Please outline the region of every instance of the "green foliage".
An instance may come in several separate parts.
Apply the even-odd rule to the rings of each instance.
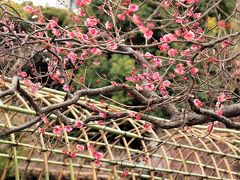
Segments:
[[[56,17],[58,20],[58,24],[63,27],[71,24],[71,20],[68,15],[69,14],[68,10],[56,8],[51,7],[47,7],[42,10],[43,15],[48,19],[53,19],[51,18]]]
[[[49,19],[51,19],[54,17],[56,17],[58,20],[59,25],[62,26],[70,25],[72,23],[70,18],[69,17],[69,11],[65,9],[61,9],[52,7],[48,7],[46,8],[42,8],[42,12],[45,17]],[[10,3],[9,1],[9,7],[6,7],[7,9],[15,15],[19,16],[22,18],[31,20],[32,18],[28,13],[24,11],[23,7],[28,4],[28,5],[32,5],[32,2],[27,1],[22,4],[19,4],[11,1]]]
[[[131,75],[131,70],[134,66],[135,68],[134,60],[129,57],[130,56],[123,55],[119,55],[113,54],[115,55],[109,56],[105,55],[98,58],[100,59],[90,59],[86,62],[78,73],[77,77],[75,79],[77,80],[81,77],[85,76],[85,85],[92,88],[102,87],[108,85],[113,81],[120,83],[125,82],[125,77]],[[119,93],[114,93],[114,95],[108,95],[108,97],[110,97],[122,103],[128,103],[129,99],[130,98],[126,98],[126,94],[123,93],[125,92],[117,92]],[[101,65],[94,65],[93,62],[95,61],[99,61]],[[78,87],[77,83],[74,87]]]
[[[146,19],[154,12],[155,8],[156,7],[154,7],[150,4],[146,4],[148,3],[145,4],[141,6],[139,11],[137,13],[142,19]],[[140,4],[141,2],[142,1],[138,1],[137,3],[136,1],[136,4]]]
[[[23,6],[22,5],[11,1],[11,2],[8,3],[8,6],[6,6],[6,9],[12,13],[17,16],[21,16],[19,17],[27,19],[29,18],[29,15],[23,10]]]
[[[131,68],[135,67],[134,66],[134,60],[130,59],[129,56],[121,56],[114,54],[109,60],[111,65],[110,74],[113,75],[114,81],[115,81],[119,80],[116,78],[119,77],[123,82],[125,77],[125,76],[130,74],[131,72]],[[116,75],[115,77],[114,79],[114,75]]]

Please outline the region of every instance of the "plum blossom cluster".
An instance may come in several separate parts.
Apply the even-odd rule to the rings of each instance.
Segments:
[[[76,2],[76,6],[77,5],[81,7],[84,7],[90,4],[91,2],[91,0],[77,0]]]
[[[138,26],[140,30],[144,35],[145,39],[147,40],[151,39],[153,35],[153,31],[150,29],[154,28],[154,23],[148,23],[146,27],[146,24],[145,26],[141,19],[136,13],[139,9],[139,6],[135,4],[129,4],[127,2],[123,3],[124,6],[128,6],[127,10],[125,10],[121,13],[117,15],[117,18],[121,21],[125,21],[127,16],[132,19],[134,23]]]
[[[132,76],[130,77],[126,77],[126,80],[132,82],[136,83],[136,88],[138,91],[142,91],[145,90],[151,92],[156,90],[157,87],[162,94],[164,96],[165,96],[169,93],[167,93],[167,88],[170,88],[171,84],[172,83],[168,80],[164,80],[163,78],[158,71],[150,73],[138,73],[138,74],[134,71],[132,71]],[[154,59],[153,64],[154,62],[153,66],[157,67],[161,67],[161,60],[157,59]],[[144,81],[145,83],[145,84],[143,83]],[[142,85],[143,84],[145,85]]]
[[[40,83],[34,83],[30,80],[28,79],[24,79],[23,83],[27,86],[28,86],[29,90],[31,93],[35,93],[40,89],[41,85]]]
[[[76,119],[75,124],[73,125],[57,125],[53,127],[52,128],[52,132],[56,135],[62,135],[63,131],[67,131],[65,132],[69,133],[74,129],[72,128],[76,128],[80,129],[83,128],[84,124],[83,121],[79,120],[81,119]]]
[[[222,110],[223,106],[223,102],[228,101],[226,100],[231,98],[230,96],[226,96],[226,94],[224,93],[220,93],[219,97],[218,95],[217,97],[217,101],[215,107],[215,112],[218,116],[222,116],[223,114]],[[193,102],[196,107],[200,107],[204,106],[204,104],[201,100],[197,99],[194,99]]]
[[[204,36],[201,36],[202,30],[198,25],[198,23],[194,23],[190,29],[182,28],[176,29],[174,33],[170,33],[163,35],[160,39],[161,45],[158,46],[160,51],[164,54],[165,50],[170,58],[169,65],[175,63],[174,58],[178,57],[179,55],[186,58],[186,64],[188,65],[189,73],[196,76],[199,71],[197,67],[193,67],[193,65],[190,59],[191,53],[192,53],[200,48],[194,44],[189,48],[185,49],[180,52],[175,48],[171,48],[170,43],[183,39],[189,41],[193,41],[197,40],[202,42],[204,40]],[[61,36],[64,38],[77,38],[82,42],[87,45],[98,42],[94,38],[99,34],[101,34],[101,30],[97,27],[100,21],[99,19],[93,16],[89,16],[83,21],[83,25],[88,28],[88,32],[84,33],[81,28],[77,27],[76,30],[60,30],[57,20],[53,19],[49,21],[47,25],[47,29],[51,30],[55,36]],[[154,33],[153,29],[156,23],[150,22],[146,25],[137,14],[140,8],[139,5],[130,3],[130,1],[125,1],[122,5],[127,8],[120,14],[117,16],[120,21],[125,21],[127,16],[134,22],[147,40],[151,39]],[[164,96],[168,94],[166,90],[166,83],[163,83],[163,85],[158,85],[162,83],[157,81],[163,81],[157,71],[151,74],[153,75],[151,79],[147,73],[143,74],[139,74],[137,79],[136,77],[126,78],[126,79],[136,83],[136,88],[139,90],[145,89],[148,91],[152,91],[156,90],[157,86],[160,88],[159,89]],[[83,50],[80,55],[72,50],[68,51],[63,49],[59,47],[55,48],[51,47],[52,51],[57,51],[61,56],[65,56],[63,63],[64,67],[70,60],[75,66],[79,63],[81,64],[91,55],[99,56],[102,55],[102,50],[96,47],[90,48]],[[64,83],[64,78],[65,74],[62,74],[58,68],[49,67],[49,72],[52,72],[50,76],[53,80],[62,84],[63,84],[64,91],[69,91],[70,87]],[[152,68],[160,68],[162,65],[162,60],[161,60],[148,52],[146,52],[145,57],[147,59],[153,59],[151,64]],[[173,74],[169,74],[169,77],[172,78],[176,75],[186,75],[185,64],[181,63],[177,63]],[[118,47],[117,43],[108,39],[106,42],[106,47],[110,50],[116,50]],[[75,2],[80,8],[87,6],[92,2],[89,0],[80,0]],[[201,14],[194,13],[192,8],[187,11],[188,18],[195,17],[199,18]],[[106,21],[105,24],[106,29],[111,30],[114,26],[108,21]],[[172,5],[168,1],[164,1],[162,4],[165,9]],[[74,45],[67,40],[66,45],[70,48]],[[27,12],[34,13],[29,6],[26,6]],[[48,39],[46,42],[46,47],[51,46]],[[192,2],[184,2],[187,4],[197,3],[197,0]],[[142,81],[146,81],[145,85],[139,82],[138,78]],[[85,15],[81,13],[80,17]],[[57,61],[55,57],[56,65],[58,60]]]
[[[217,101],[215,107],[215,112],[218,116],[222,116],[223,114],[222,107],[223,109],[223,102],[227,101],[227,99],[231,97],[228,96],[228,97],[224,94],[226,93],[222,93],[217,97]]]
[[[77,152],[73,151],[63,150],[63,154],[68,156],[73,159],[76,158],[77,153],[79,152],[83,152],[85,150],[85,146],[80,144],[77,144],[76,147]]]
[[[98,166],[100,166],[102,164],[101,159],[102,157],[103,159],[104,155],[102,152],[96,151],[92,145],[88,145],[88,149],[91,153],[93,155],[95,164]]]

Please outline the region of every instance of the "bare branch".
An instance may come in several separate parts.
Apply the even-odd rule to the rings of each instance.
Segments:
[[[8,90],[1,92],[0,90],[0,98],[4,97],[8,95],[12,95],[16,92],[18,85],[19,81],[19,77],[18,76],[14,76],[12,80],[12,83],[11,88],[8,89]]]
[[[23,124],[23,125],[18,126],[8,129],[4,129],[1,133],[0,131],[0,136],[1,138],[5,136],[10,135],[10,134],[18,132],[28,128],[37,123],[40,122],[41,118],[41,116],[37,116],[39,117],[36,117],[32,120],[28,122]]]

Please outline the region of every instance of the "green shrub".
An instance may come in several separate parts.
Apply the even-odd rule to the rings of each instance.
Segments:
[[[47,7],[42,10],[43,15],[48,19],[53,19],[51,18],[56,17],[58,20],[58,24],[63,27],[68,25],[71,24],[71,20],[68,15],[69,14],[68,10],[64,9],[55,8],[51,7]]]

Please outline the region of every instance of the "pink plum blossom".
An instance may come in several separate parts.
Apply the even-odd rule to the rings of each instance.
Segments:
[[[70,38],[74,38],[76,36],[75,33],[75,32],[68,31],[67,34],[68,37]]]
[[[108,20],[105,24],[106,29],[110,30],[114,27],[113,26]]]
[[[32,83],[29,85],[29,91],[34,94],[35,93],[37,92],[40,87],[40,83],[34,83],[36,84]]]
[[[77,10],[79,11],[78,14],[80,17],[83,17],[87,14],[80,8]]]
[[[128,113],[130,117],[135,118],[136,114],[137,113],[133,111],[129,111]]]
[[[184,38],[189,41],[192,41],[193,40],[195,36],[194,32],[190,31],[186,31],[184,35]]]
[[[91,26],[88,30],[88,34],[92,36],[96,36],[98,34],[98,30],[95,28],[91,28]]]
[[[192,67],[192,69],[191,67],[189,73],[190,71],[190,75],[191,74],[194,76],[198,73],[199,69],[197,68]]]
[[[194,13],[193,17],[196,18],[200,18],[201,17],[201,13]]]
[[[162,85],[165,87],[170,87],[171,83],[170,81],[166,80],[162,82]]]
[[[104,126],[104,121],[103,120],[99,120],[98,122],[97,120],[97,124],[101,126]]]
[[[76,152],[70,152],[69,155],[73,160],[76,156]]]
[[[134,4],[129,4],[128,8],[128,12],[132,12],[130,13],[138,11],[139,7],[138,5]]]
[[[164,40],[162,41],[168,43],[173,41],[177,39],[176,36],[171,33],[167,33],[169,34],[165,34],[162,39]]]
[[[153,61],[156,68],[162,67],[162,62],[159,58],[155,58],[154,61]]]
[[[120,21],[125,21],[125,14],[121,13],[122,14],[118,14],[117,17]]]
[[[83,121],[82,121],[78,119],[75,121],[75,126],[80,129],[81,128],[82,128],[84,124]]]
[[[27,5],[22,9],[25,11],[30,14],[32,14],[34,12],[34,8],[28,5]]]
[[[161,77],[160,76],[159,72],[153,72],[152,74],[152,78],[153,80],[157,80]]]
[[[85,6],[90,4],[91,2],[91,0],[76,0],[76,5],[77,5],[81,7],[85,7]]]
[[[98,56],[102,55],[102,50],[101,50],[98,48],[92,48],[91,51],[91,53]]]
[[[143,125],[145,126],[143,127],[145,131],[147,131],[151,132],[152,128],[153,127],[151,123],[147,122]]]
[[[183,75],[185,72],[184,68],[182,64],[177,64],[175,70],[174,68],[175,73],[179,75]]]
[[[161,51],[166,51],[170,49],[169,45],[167,43],[163,43],[163,44],[158,46],[158,47],[160,50]]]
[[[183,22],[183,19],[179,18],[177,18],[176,21],[176,23],[180,23],[179,24]]]
[[[52,29],[57,26],[58,26],[58,23],[54,20],[50,20],[48,25],[47,26],[48,29]]]
[[[55,28],[54,29],[53,27],[52,32],[55,36],[60,36],[61,34],[60,30]]]
[[[147,83],[144,87],[145,90],[149,91],[153,91],[154,89],[154,84],[150,83]]]
[[[57,135],[60,135],[61,134],[63,130],[61,126],[59,125],[55,126],[53,128],[53,133]]]
[[[147,29],[144,30],[143,33],[146,40],[147,40],[151,39],[153,35],[153,31],[147,28]]]
[[[193,102],[196,107],[200,107],[203,106],[203,102],[198,99],[194,99]]]
[[[218,116],[222,116],[223,112],[221,109],[216,109],[215,112]]]
[[[21,71],[21,72],[18,73],[19,76],[25,78],[28,76],[26,72]]]
[[[82,60],[85,60],[87,57],[87,52],[85,50],[80,56]]]
[[[99,115],[100,117],[105,118],[106,118],[106,113],[102,112],[100,112]]]
[[[133,18],[134,23],[138,26],[143,26],[142,20],[140,19],[138,15],[134,14],[132,18]]]
[[[226,22],[223,20],[222,20],[218,22],[218,26],[222,28],[225,28],[226,26]]]
[[[89,27],[93,27],[97,25],[99,21],[98,19],[97,19],[93,16],[92,16],[88,18],[84,21],[84,26]]]
[[[169,49],[168,51],[168,55],[171,57],[174,57],[175,56],[179,53],[178,52],[177,50],[172,48],[173,49]]]
[[[69,52],[67,56],[72,62],[73,63],[75,64],[77,58],[77,54],[73,53],[75,52],[70,52],[70,54]]]
[[[77,144],[76,148],[79,152],[83,152],[85,150],[85,146],[83,145]]]
[[[49,121],[47,117],[46,116],[42,116],[41,119],[44,123],[45,124],[49,124]]]
[[[154,55],[150,54],[152,53],[146,52],[144,56],[146,59],[150,59],[154,57]]]
[[[69,125],[68,125],[64,127],[64,130],[67,132],[71,132],[72,131],[72,127]]]
[[[220,103],[224,102],[225,100],[226,102],[226,95],[223,93],[222,93],[217,97],[217,101]]]
[[[190,55],[190,50],[188,49],[186,49],[181,52],[181,56],[186,56]]]
[[[103,153],[99,152],[94,150],[93,153],[93,155],[96,160],[100,160],[103,156]]]
[[[63,87],[64,92],[65,91],[69,91],[70,89],[68,85],[64,84]]]
[[[108,42],[107,47],[112,50],[116,50],[118,47],[118,45],[116,43],[112,42],[113,43],[109,43]]]
[[[168,9],[170,5],[170,1],[166,0],[165,0],[162,2],[162,6],[164,9]]]
[[[143,89],[143,87],[141,85],[137,84],[136,83],[136,88],[138,91],[142,91]]]
[[[121,176],[121,177],[125,178],[129,176],[129,172],[125,170],[126,171],[122,171]]]

